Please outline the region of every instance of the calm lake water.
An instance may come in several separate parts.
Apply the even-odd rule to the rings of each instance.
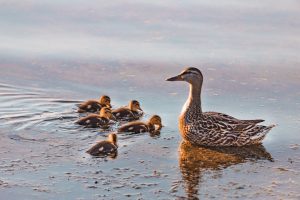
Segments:
[[[116,1],[109,3],[105,1],[29,1],[0,1],[0,157],[0,199],[198,199],[300,199],[300,45],[300,3],[296,1],[212,1],[143,1]],[[264,141],[263,145],[253,148],[223,148],[215,149],[192,147],[182,142],[178,130],[178,116],[188,94],[187,84],[165,82],[165,78],[178,74],[185,66],[198,67],[204,73],[204,83],[202,95],[203,110],[223,112],[242,119],[262,118],[266,120],[264,124],[277,124]],[[116,159],[91,158],[85,151],[98,140],[102,140],[109,133],[99,129],[85,129],[73,123],[81,116],[76,111],[76,105],[83,100],[96,98],[105,93],[111,97],[113,107],[125,105],[132,99],[138,99],[146,114],[142,120],[146,120],[153,114],[161,115],[164,126],[159,136],[152,137],[148,134],[132,135],[119,136],[119,151]]]

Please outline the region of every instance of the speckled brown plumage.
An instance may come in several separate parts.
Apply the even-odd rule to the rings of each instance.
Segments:
[[[126,124],[125,124],[118,129],[118,132],[126,132],[137,133],[148,132],[152,132],[156,130],[155,128],[155,125],[158,125],[158,129],[157,130],[160,130],[162,126],[161,122],[161,118],[157,115],[155,115],[151,117],[148,122],[134,121],[136,122],[130,122]]]
[[[179,120],[179,127],[182,137],[187,141],[195,145],[214,146],[241,146],[261,143],[266,135],[274,126],[274,125],[269,126],[257,125],[259,123],[265,121],[260,119],[254,120],[240,120],[225,114],[214,112],[202,112],[201,103],[201,91],[203,79],[202,73],[196,68],[187,68],[179,75],[166,80],[171,81],[187,81],[190,85],[190,91],[189,96],[182,110]]]
[[[100,111],[102,107],[111,107],[110,100],[111,102],[110,97],[106,96],[101,96],[99,100],[88,100],[82,103],[78,106],[78,111],[79,113],[88,112],[96,112]]]
[[[117,135],[113,133],[112,133],[108,135],[108,140],[104,141],[101,141],[97,143],[88,150],[86,152],[90,154],[90,155],[97,156],[109,156],[115,158],[117,155],[117,151],[118,147],[117,142]]]
[[[119,108],[113,110],[112,113],[118,121],[119,120],[123,120],[127,121],[138,120],[142,115],[142,109],[140,107],[140,103],[138,101],[134,100],[133,100],[131,101],[130,101],[128,106],[127,107],[123,107]]]

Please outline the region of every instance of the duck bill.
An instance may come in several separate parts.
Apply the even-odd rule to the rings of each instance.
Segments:
[[[166,79],[166,81],[183,81],[182,77],[180,76],[182,75],[179,75]]]
[[[143,112],[143,110],[139,107],[138,110],[142,112]]]

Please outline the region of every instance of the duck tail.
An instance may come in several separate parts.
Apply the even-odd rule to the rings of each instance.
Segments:
[[[261,126],[261,130],[256,134],[254,135],[250,138],[252,142],[252,144],[258,144],[262,142],[262,141],[270,130],[277,125],[272,124],[274,125],[266,126]]]
[[[260,119],[257,119],[253,120],[242,120],[243,122],[248,123],[256,124],[266,121],[261,119]]]

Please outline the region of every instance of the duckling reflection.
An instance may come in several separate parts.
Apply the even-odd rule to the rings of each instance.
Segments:
[[[208,169],[217,171],[236,164],[244,163],[248,161],[265,160],[273,161],[271,156],[265,149],[262,145],[258,145],[239,147],[240,148],[232,147],[204,147],[194,146],[184,140],[179,147],[179,165],[182,176],[185,186],[185,188],[188,199],[198,199],[198,195],[199,184],[201,181],[201,173]]]

